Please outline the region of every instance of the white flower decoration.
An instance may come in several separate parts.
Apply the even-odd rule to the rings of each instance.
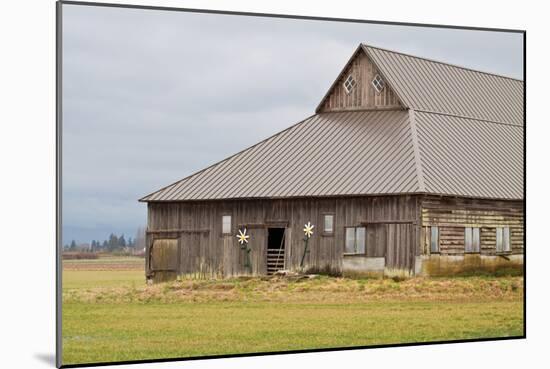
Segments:
[[[245,227],[243,230],[240,230],[239,228],[239,234],[235,236],[238,238],[238,242],[242,245],[245,243],[248,243],[248,239],[250,236],[246,234],[247,230]]]
[[[306,227],[303,230],[305,234],[306,237],[309,238],[312,236],[313,232],[314,225],[313,225],[309,222],[303,226]]]

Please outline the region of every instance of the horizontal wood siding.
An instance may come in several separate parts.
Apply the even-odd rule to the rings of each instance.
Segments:
[[[402,107],[396,95],[386,82],[385,88],[378,94],[372,85],[372,81],[375,75],[380,73],[369,59],[364,52],[359,52],[337,81],[322,105],[320,111],[323,112],[345,110],[387,109],[393,109]],[[348,94],[345,89],[343,83],[351,74],[357,83],[352,92]]]
[[[148,203],[148,230],[147,237],[148,247],[157,238],[178,238],[180,246],[180,274],[202,277],[216,277],[248,274],[261,275],[266,274],[267,234],[269,227],[286,228],[285,241],[285,268],[298,270],[304,251],[304,224],[309,221],[315,226],[305,259],[305,269],[341,273],[345,239],[344,228],[352,226],[367,226],[367,256],[389,258],[395,268],[412,268],[417,236],[417,202],[415,196],[384,196],[378,197],[318,198],[300,199],[155,203]],[[245,269],[245,252],[240,249],[235,236],[238,227],[246,226],[250,235],[252,271]],[[324,217],[326,213],[334,214],[334,233],[328,234],[323,233]],[[222,215],[231,215],[231,235],[222,234]],[[386,247],[390,238],[392,242],[391,250]],[[151,272],[148,259],[147,270]]]
[[[429,252],[429,232],[427,227],[434,226],[439,226],[440,240],[440,254],[457,255],[464,254],[465,247],[464,242],[464,227],[480,227],[480,242],[481,254],[490,255],[496,254],[496,227],[510,227],[511,254],[522,254],[524,247],[523,240],[524,224],[523,201],[506,201],[456,198],[429,196],[422,199],[421,216],[423,229],[421,242],[424,254]]]

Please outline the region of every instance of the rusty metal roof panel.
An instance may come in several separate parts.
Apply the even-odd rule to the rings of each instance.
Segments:
[[[425,188],[426,192],[447,195],[489,198],[512,199],[523,199],[524,147],[524,131],[522,126],[469,119],[438,114],[416,112],[414,116],[416,128]]]
[[[524,113],[523,105],[524,83],[520,80],[479,71],[374,47],[363,44],[363,49],[376,65],[404,105],[411,109],[422,111],[449,114],[463,117],[522,125]]]
[[[401,110],[391,111],[367,111],[324,113],[313,116],[239,153],[143,198],[142,201],[180,201],[248,198],[268,198],[410,193],[419,192],[419,188],[408,112]]]

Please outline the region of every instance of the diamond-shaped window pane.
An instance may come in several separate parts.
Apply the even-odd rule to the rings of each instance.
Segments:
[[[344,87],[346,91],[348,94],[352,92],[353,89],[356,84],[356,82],[353,77],[352,75],[349,75],[347,79],[346,79],[344,83]]]
[[[382,78],[377,74],[374,78],[372,82],[372,84],[376,91],[379,93],[384,89],[385,84]]]

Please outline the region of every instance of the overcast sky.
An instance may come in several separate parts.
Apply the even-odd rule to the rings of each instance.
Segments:
[[[136,202],[139,198],[243,149],[313,114],[316,106],[360,42],[518,78],[523,74],[522,35],[517,33],[488,32],[335,22],[189,13],[63,5],[63,243],[74,239],[80,242],[106,238],[112,232],[133,237],[137,227],[146,224],[146,204]]]

